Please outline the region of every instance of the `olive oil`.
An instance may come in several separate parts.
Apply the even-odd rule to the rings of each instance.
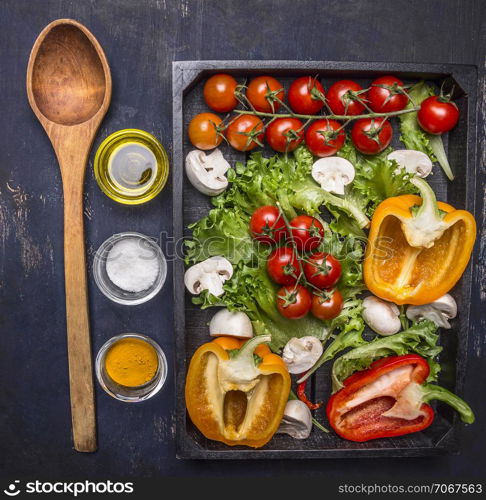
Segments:
[[[116,201],[127,204],[139,204],[153,199],[161,190],[167,181],[169,165],[167,155],[162,145],[151,134],[137,129],[127,129],[116,132],[105,139],[98,149],[95,158],[95,175],[98,183],[103,192]]]
[[[128,142],[117,147],[112,153],[108,161],[108,172],[113,182],[122,190],[131,190],[144,191],[149,190],[151,185],[155,179],[157,170],[157,163],[156,158],[152,151],[142,144],[134,142],[132,143]]]

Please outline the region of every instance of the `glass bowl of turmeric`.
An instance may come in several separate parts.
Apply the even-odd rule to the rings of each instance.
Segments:
[[[126,333],[111,338],[102,346],[97,355],[95,365],[97,379],[103,389],[111,396],[123,402],[138,402],[146,400],[155,395],[163,387],[167,374],[167,361],[164,353],[158,344],[150,338],[144,335],[136,333]]]

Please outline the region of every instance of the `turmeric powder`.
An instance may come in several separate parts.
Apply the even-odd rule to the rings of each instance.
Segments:
[[[135,338],[125,338],[116,342],[109,350],[105,359],[105,369],[110,378],[117,384],[127,387],[135,387],[143,385],[151,381],[154,377],[158,368],[158,359],[156,351],[148,342]]]

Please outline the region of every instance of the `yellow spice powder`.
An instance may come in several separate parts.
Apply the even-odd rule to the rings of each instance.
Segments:
[[[144,384],[152,380],[156,373],[158,368],[158,358],[154,347],[145,341],[135,338],[127,338],[117,341],[109,350],[105,359],[105,368],[107,373],[115,383],[128,387],[136,387]]]

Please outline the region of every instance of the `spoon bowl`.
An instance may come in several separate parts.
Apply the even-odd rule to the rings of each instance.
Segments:
[[[64,198],[64,255],[67,335],[72,423],[74,447],[78,451],[91,452],[96,450],[96,426],[88,305],[83,213],[83,189],[87,159],[97,130],[109,106],[111,95],[111,75],[106,57],[99,43],[87,28],[74,20],[60,19],[49,24],[40,34],[33,46],[27,69],[27,93],[30,105],[49,137],[60,166]]]
[[[73,24],[58,24],[48,31],[39,48],[33,62],[32,79],[32,90],[35,103],[40,112],[49,120],[55,123],[63,125],[73,125],[85,122],[93,117],[102,106],[106,91],[105,71],[99,55],[92,43],[83,31],[77,26]]]

